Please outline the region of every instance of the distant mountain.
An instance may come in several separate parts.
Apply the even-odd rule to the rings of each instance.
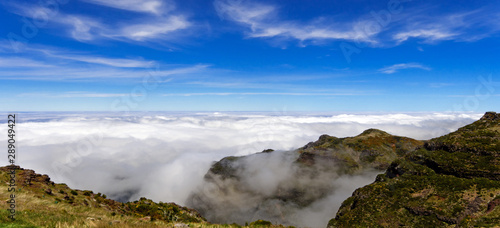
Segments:
[[[356,137],[338,138],[324,134],[316,141],[296,150],[283,152],[270,150],[266,150],[260,153],[241,157],[227,157],[213,164],[205,176],[205,184],[191,195],[188,206],[196,209],[211,222],[222,223],[235,222],[240,224],[257,219],[264,219],[277,223],[289,225],[301,225],[303,219],[304,209],[321,210],[317,204],[326,199],[330,200],[342,184],[336,180],[347,175],[354,175],[371,174],[368,180],[357,185],[348,191],[351,192],[356,188],[368,183],[379,173],[388,168],[392,161],[409,153],[419,147],[423,146],[424,142],[404,137],[394,136],[383,131],[374,129],[368,129]],[[307,226],[326,226],[329,217],[325,215],[322,221],[310,221]]]
[[[422,147],[405,155],[391,164],[384,174],[379,175],[374,183],[356,190],[351,197],[344,201],[335,218],[330,221],[328,227],[399,227],[403,226],[420,227],[498,227],[500,223],[500,170],[500,114],[488,112],[481,119],[450,134],[427,141]]]
[[[354,137],[340,138],[326,135],[322,135],[316,142],[312,142],[297,150],[300,155],[296,162],[309,165],[313,165],[318,162],[330,162],[332,166],[341,167],[340,172],[350,174],[362,171],[371,168],[381,170],[385,170],[391,162],[422,145],[424,142],[405,137],[395,136],[383,131],[375,129],[368,129],[359,135]]]

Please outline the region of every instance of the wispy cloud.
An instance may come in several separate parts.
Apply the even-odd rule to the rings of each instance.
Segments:
[[[132,59],[112,58],[108,58],[99,56],[87,55],[62,54],[60,54],[46,52],[50,57],[54,57],[56,58],[72,60],[87,63],[91,63],[110,66],[114,67],[131,68],[145,68],[154,66],[155,62],[154,61],[136,60]]]
[[[241,95],[274,95],[295,96],[354,96],[359,95],[361,94],[349,93],[294,93],[266,92],[240,92],[236,93],[230,92],[221,92],[219,93],[177,93],[163,94],[163,96],[220,96]]]
[[[476,97],[477,99],[478,95],[449,95],[446,97],[465,98],[472,98]],[[500,94],[490,94],[487,96],[500,97]]]
[[[114,0],[110,1],[94,0],[87,0],[87,2],[123,10],[147,13],[147,16],[138,17],[132,13],[129,17],[123,17],[118,20],[110,20],[103,22],[95,17],[83,14],[71,14],[41,6],[36,6],[28,4],[11,4],[12,11],[16,14],[36,20],[36,17],[40,15],[58,15],[51,17],[49,27],[64,28],[67,36],[81,42],[89,42],[101,39],[109,39],[123,41],[158,41],[173,40],[175,32],[184,30],[192,26],[192,23],[187,20],[186,16],[176,13],[171,12],[175,7],[172,1],[147,0],[145,1],[127,0],[123,1]],[[180,32],[175,35],[182,35]]]
[[[82,92],[78,92],[74,91],[76,92],[54,93],[24,93],[17,95],[20,97],[40,97],[61,98],[104,98],[123,97],[130,96],[130,94],[116,93],[102,93]],[[134,94],[134,96],[143,96],[140,94]]]
[[[368,43],[372,46],[398,45],[410,39],[418,39],[426,43],[433,43],[446,40],[467,41],[476,41],[492,35],[500,31],[499,21],[500,17],[497,13],[485,8],[462,12],[443,13],[435,14],[431,6],[424,9],[414,8],[400,15],[389,15],[389,24],[384,24],[378,29],[371,29],[380,25],[379,19],[373,17],[373,11],[348,20],[336,20],[331,17],[319,17],[307,22],[303,21],[285,20],[279,18],[279,6],[249,1],[235,0],[215,0],[214,5],[219,17],[235,22],[249,29],[246,37],[255,38],[261,38],[290,39],[300,41],[313,41],[310,43],[319,43],[316,41],[330,40],[335,41],[339,40]]]
[[[398,44],[413,38],[423,41],[425,43],[433,43],[446,40],[467,41],[476,41],[488,37],[496,32],[500,31],[498,20],[500,17],[494,13],[490,13],[488,9],[479,9],[471,11],[445,14],[441,15],[430,15],[425,13],[418,15],[411,15],[402,26],[394,31],[392,37]]]
[[[403,42],[409,39],[410,38],[418,38],[422,39],[427,42],[431,42],[443,40],[450,40],[454,38],[454,37],[458,35],[458,33],[454,33],[450,31],[444,31],[440,29],[434,28],[425,28],[427,29],[422,29],[406,31],[398,33],[394,35],[394,39],[399,43]]]
[[[67,32],[72,38],[78,41],[82,42],[94,40],[98,34],[105,30],[105,25],[94,19],[89,17],[77,15],[61,15],[55,22],[66,27],[68,31]]]
[[[430,82],[429,87],[434,88],[441,88],[446,87],[453,86],[456,84],[452,83],[431,83]]]
[[[39,67],[44,68],[49,67],[53,67],[53,65],[38,61],[26,58],[14,57],[10,57],[6,58],[4,57],[0,57],[0,68],[7,68],[26,67]]]
[[[114,8],[119,9],[131,11],[148,13],[157,14],[166,13],[175,8],[172,1],[162,0],[84,0],[84,1],[95,4]]]
[[[182,16],[171,16],[166,18],[160,18],[159,21],[135,24],[123,27],[118,34],[107,34],[107,36],[112,37],[122,37],[133,40],[140,41],[151,39],[159,38],[163,35],[180,30],[188,28],[191,24]]]
[[[60,60],[69,60],[77,62],[95,64],[114,67],[127,68],[143,68],[152,67],[158,62],[150,60],[145,60],[141,57],[133,59],[129,58],[113,58],[96,55],[89,53],[82,52],[74,53],[76,52],[55,47],[43,45],[34,45],[26,44],[21,54],[23,54],[30,57],[23,58],[15,57],[3,58],[5,57],[0,56],[0,67],[14,67],[18,66],[33,67],[42,67],[55,66],[49,63],[56,59],[57,59],[59,63],[58,65],[65,65]],[[1,46],[7,43],[0,41],[0,46]],[[41,60],[34,60],[37,56]]]
[[[13,57],[7,54],[0,55],[0,79],[21,80],[46,80],[53,81],[76,80],[96,80],[119,79],[139,79],[150,75],[155,77],[160,82],[167,80],[171,76],[200,74],[202,72],[207,72],[210,65],[205,64],[175,65],[166,64],[152,60],[144,60],[141,56],[134,59],[118,58],[111,58],[80,51],[76,53],[73,51],[42,45],[26,45],[22,52],[16,55],[24,57]],[[6,42],[0,42],[0,46]]]
[[[164,36],[187,28],[192,24],[182,16],[171,16],[155,18],[133,22],[126,25],[108,26],[94,20],[85,17],[74,15],[69,15],[64,19],[58,20],[59,23],[67,26],[71,35],[75,40],[82,41],[88,41],[96,39],[110,39],[128,41],[126,40],[139,41],[149,41],[167,37]]]
[[[400,70],[405,69],[409,69],[414,68],[426,70],[430,70],[432,69],[428,67],[420,64],[418,63],[403,63],[399,64],[395,64],[391,66],[386,67],[379,69],[379,73],[380,72],[387,74],[392,74],[397,72]]]
[[[148,69],[134,69],[106,67],[73,66],[69,66],[58,66],[50,69],[30,68],[19,70],[0,69],[0,79],[23,80],[59,81],[78,80],[96,80],[129,79],[139,79],[152,76],[160,82],[168,79],[168,77],[184,75],[198,74],[204,71],[208,68],[208,65],[202,65],[180,66],[174,67],[170,66]]]
[[[301,41],[314,40],[349,40],[363,42],[375,42],[372,38],[377,32],[365,32],[364,27],[367,22],[363,20],[356,21],[347,23],[343,23],[325,20],[324,18],[319,18],[307,23],[301,22],[281,20],[276,16],[277,7],[269,5],[238,0],[217,0],[213,3],[219,16],[222,18],[234,21],[250,28],[249,37],[256,38],[282,38],[293,39]]]

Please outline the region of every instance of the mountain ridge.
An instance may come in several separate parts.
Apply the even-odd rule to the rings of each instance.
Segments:
[[[393,160],[419,147],[423,146],[424,142],[406,137],[395,136],[379,129],[368,129],[357,135],[352,137],[339,138],[323,134],[316,141],[308,143],[304,146],[292,151],[274,151],[270,149],[251,155],[236,157],[232,156],[223,158],[213,164],[204,177],[204,186],[190,196],[189,206],[199,211],[210,221],[218,223],[233,222],[241,224],[255,217],[286,225],[298,225],[288,220],[294,219],[292,214],[300,213],[302,209],[309,207],[334,194],[337,188],[331,180],[336,180],[347,175],[362,175],[369,173],[381,172],[387,168]],[[272,184],[258,179],[265,175],[278,176]],[[256,183],[272,186],[264,191],[255,186]],[[230,215],[238,219],[229,220]],[[322,226],[326,226],[327,218]]]
[[[454,226],[459,227],[497,227],[500,222],[500,191],[500,114],[493,112],[487,112],[482,118],[449,134],[426,141],[424,146],[393,162],[384,174],[378,175],[375,182],[356,190],[349,198],[345,200],[334,218],[330,220],[328,227],[365,227],[370,226],[397,227],[401,226],[444,227]]]

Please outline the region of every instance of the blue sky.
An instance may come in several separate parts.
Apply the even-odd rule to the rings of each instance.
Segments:
[[[399,1],[395,0],[315,1],[281,0],[269,1],[225,0],[206,1],[196,0],[61,0],[15,1],[8,0],[0,2],[0,111],[335,111],[346,112],[497,111],[500,106],[500,4],[496,1]]]

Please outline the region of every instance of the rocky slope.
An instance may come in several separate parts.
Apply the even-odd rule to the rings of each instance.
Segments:
[[[316,142],[312,142],[301,148],[297,151],[300,155],[296,162],[309,165],[314,165],[316,161],[329,161],[331,164],[341,168],[341,172],[350,174],[371,168],[381,170],[385,170],[391,162],[422,145],[423,142],[406,137],[394,136],[383,131],[375,129],[368,129],[359,135],[354,137],[340,138],[326,135],[322,135]]]
[[[338,192],[349,190],[349,192],[372,181],[375,177],[376,173],[384,170],[397,158],[403,156],[421,146],[424,142],[404,137],[394,136],[382,131],[374,129],[368,129],[356,137],[339,138],[323,135],[316,141],[294,151],[281,151],[266,150],[257,154],[240,157],[227,157],[214,164],[205,176],[205,184],[191,196],[189,206],[194,208],[210,221],[220,223],[235,222],[240,224],[259,218],[286,225],[317,227],[326,225],[329,217],[317,215],[307,217],[305,213],[312,213],[311,210],[327,213],[331,209],[333,214],[341,203],[349,195],[339,196]],[[359,177],[367,180],[344,183],[344,179],[349,179]],[[338,206],[325,205],[330,201],[337,201]],[[315,221],[321,219],[325,221]]]
[[[421,148],[408,154],[392,163],[384,174],[379,175],[374,183],[356,190],[351,197],[344,201],[335,218],[330,221],[328,227],[398,227],[402,226],[427,227],[499,227],[500,221],[500,168],[500,114],[488,112],[481,119],[454,132],[444,136],[430,140]]]
[[[108,199],[105,195],[86,190],[74,190],[63,184],[56,184],[46,175],[37,174],[32,170],[20,168],[19,166],[0,167],[0,181],[4,184],[0,190],[0,198],[5,199],[0,202],[0,227],[201,227],[221,227],[209,223],[195,210],[180,206],[174,203],[157,203],[145,198],[132,202],[122,203]],[[11,168],[15,170],[15,220],[9,219],[10,213],[7,209],[11,206],[8,200],[13,192],[9,192],[9,183],[11,179]],[[272,225],[265,221],[255,221],[246,227],[283,227],[279,225]],[[241,227],[236,225],[226,225],[223,227]]]

